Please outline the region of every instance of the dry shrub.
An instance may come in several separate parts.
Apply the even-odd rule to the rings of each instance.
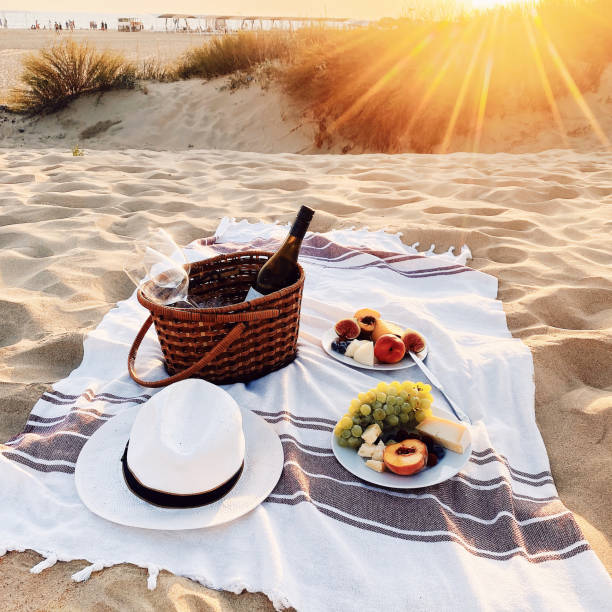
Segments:
[[[135,67],[121,55],[107,51],[99,51],[85,43],[78,44],[71,40],[67,40],[26,57],[23,63],[23,71],[20,79],[25,87],[17,88],[12,91],[9,103],[14,110],[27,113],[58,110],[75,98],[82,94],[115,89],[134,88],[136,73]]]
[[[179,78],[190,78],[194,77],[211,78],[227,75],[240,70],[247,70],[267,60],[288,59],[294,44],[294,38],[290,32],[273,30],[271,31],[244,31],[213,38],[201,46],[188,50],[179,61],[176,71]]]
[[[475,150],[486,118],[520,112],[553,108],[556,99],[566,96],[572,87],[568,74],[581,92],[596,89],[603,71],[612,60],[612,3],[607,0],[542,0],[537,9],[513,7],[466,15],[450,21],[389,20],[366,29],[350,31],[329,31],[314,44],[300,46],[284,73],[283,81],[288,93],[303,103],[319,125],[318,145],[330,144],[338,135],[369,151],[394,152],[409,150],[424,152],[448,149],[453,133],[474,137]]]
[[[170,63],[165,63],[158,59],[150,58],[142,61],[136,68],[136,73],[135,75],[138,80],[145,80],[161,82],[170,82],[179,80],[175,66]]]

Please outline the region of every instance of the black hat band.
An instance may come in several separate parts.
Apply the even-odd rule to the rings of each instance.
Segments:
[[[235,485],[239,479],[243,471],[244,465],[244,461],[237,472],[228,480],[217,488],[206,492],[194,494],[174,494],[161,491],[147,487],[140,482],[130,469],[127,462],[128,441],[126,444],[121,460],[124,479],[129,489],[137,496],[145,501],[154,505],[166,508],[191,508],[203,506],[216,502],[227,494]]]

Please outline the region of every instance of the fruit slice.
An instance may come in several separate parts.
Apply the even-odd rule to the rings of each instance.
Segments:
[[[344,354],[348,357],[354,357],[354,354],[359,346],[364,342],[368,342],[366,341],[356,340],[352,340],[348,346],[347,347]]]
[[[427,447],[422,441],[415,439],[408,439],[401,442],[390,445],[385,448],[383,455],[383,460],[386,467],[391,471],[400,475],[412,475],[420,471],[426,466],[428,457]]]
[[[362,343],[353,354],[353,359],[361,364],[365,365],[374,366],[374,344],[369,341],[362,341]]]
[[[406,350],[404,344],[400,338],[392,334],[384,334],[377,339],[374,349],[375,357],[382,363],[390,364],[397,363],[404,357]]]
[[[357,338],[361,332],[361,329],[356,319],[352,318],[346,318],[338,321],[335,325],[335,331],[341,339],[345,339],[349,340]]]
[[[401,336],[401,338],[405,346],[406,352],[411,351],[415,353],[418,353],[424,350],[426,345],[425,341],[422,335],[412,329],[406,329]]]
[[[377,320],[380,319],[380,313],[372,309],[364,308],[357,311],[354,315],[354,317],[357,321],[362,331],[368,333],[372,333],[375,329]]]
[[[387,334],[391,334],[396,336],[401,337],[404,331],[401,327],[391,322],[386,321],[382,319],[378,319],[376,322],[375,328],[372,333],[372,339],[376,342],[380,336]]]

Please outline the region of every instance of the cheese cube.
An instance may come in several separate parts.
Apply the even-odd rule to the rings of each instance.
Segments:
[[[384,462],[371,459],[370,459],[365,462],[366,466],[373,470],[378,472],[382,472],[385,471],[385,467]]]
[[[365,442],[361,444],[361,445],[358,451],[358,455],[365,458],[370,458],[374,455],[372,454],[377,450],[377,446]]]
[[[385,446],[384,442],[380,441],[375,447],[375,449],[371,457],[373,459],[379,461],[383,461],[383,457]]]
[[[462,454],[466,449],[470,443],[471,439],[470,431],[464,424],[433,416],[429,416],[417,425],[416,429],[421,432],[430,436],[437,442],[446,448],[457,453]]]
[[[362,437],[366,443],[370,444],[374,444],[375,440],[378,438],[382,431],[379,425],[374,423],[369,426],[366,429],[362,434],[361,438]]]

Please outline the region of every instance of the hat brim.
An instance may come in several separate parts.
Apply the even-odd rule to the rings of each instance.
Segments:
[[[127,526],[160,530],[177,530],[213,527],[232,521],[248,513],[260,504],[269,495],[276,485],[282,472],[284,460],[282,445],[275,431],[264,419],[247,409],[241,409],[245,442],[244,470],[236,485],[221,499],[211,504],[195,508],[174,509],[155,506],[137,497],[127,486],[123,477],[121,458],[134,421],[140,409],[146,410],[146,404],[127,409],[115,416],[94,433],[81,450],[75,469],[75,482],[78,494],[87,508],[104,519]]]

